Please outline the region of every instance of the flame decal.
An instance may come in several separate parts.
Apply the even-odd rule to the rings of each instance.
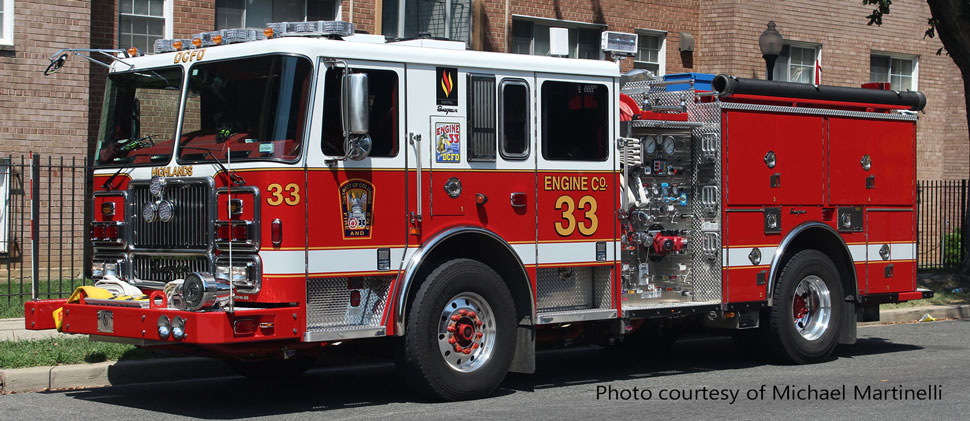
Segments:
[[[451,76],[449,72],[443,72],[441,81],[441,85],[446,97],[449,96],[453,89],[453,82]]]

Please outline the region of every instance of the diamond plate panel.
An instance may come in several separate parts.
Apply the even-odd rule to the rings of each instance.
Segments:
[[[540,268],[537,272],[537,311],[559,311],[593,309],[605,309],[612,308],[612,267],[570,267]]]
[[[692,232],[699,234],[690,245],[693,292],[694,302],[713,301],[720,301],[722,297],[722,237],[716,233],[704,232],[704,225],[713,223],[722,228],[721,213],[721,196],[720,191],[722,170],[721,165],[721,110],[720,103],[690,103],[688,107],[689,120],[703,123],[702,127],[694,130],[693,135],[695,141],[701,143],[701,147],[695,148],[692,160],[694,167],[692,184],[696,193],[700,193],[705,200],[695,200],[692,205]]]
[[[385,310],[389,286],[394,277],[390,276],[350,278],[345,277],[333,278],[311,278],[307,285],[307,331],[312,332],[357,329],[368,327],[380,327]],[[359,306],[351,306],[350,299],[353,291],[358,291],[361,296]],[[348,284],[351,280],[360,282],[360,288],[348,289]]]

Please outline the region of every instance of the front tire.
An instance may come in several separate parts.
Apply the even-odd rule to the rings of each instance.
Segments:
[[[463,400],[485,397],[497,388],[509,370],[514,352],[515,310],[510,292],[497,273],[485,264],[471,259],[453,259],[433,270],[418,291],[409,308],[402,350],[401,366],[409,383],[424,394],[446,400]]]
[[[837,269],[831,260],[824,254],[816,250],[803,250],[791,258],[781,272],[778,283],[773,294],[773,306],[770,310],[768,339],[772,356],[778,360],[800,364],[824,361],[830,357],[838,343],[840,327],[843,322],[843,296],[842,283]]]

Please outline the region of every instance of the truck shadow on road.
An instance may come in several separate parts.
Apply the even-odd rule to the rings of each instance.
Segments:
[[[375,360],[369,363],[316,368],[300,378],[288,382],[260,383],[239,377],[116,386],[78,391],[60,392],[79,400],[187,417],[217,419],[280,415],[360,409],[390,405],[394,411],[407,411],[409,407],[395,407],[401,403],[423,402],[446,411],[450,404],[430,402],[409,392],[392,364],[384,360]],[[681,340],[666,351],[645,349],[608,349],[592,346],[540,351],[537,356],[537,373],[529,375],[511,373],[495,395],[538,392],[549,389],[588,384],[593,391],[593,384],[617,381],[655,378],[703,372],[723,372],[725,376],[737,376],[731,371],[742,371],[771,364],[751,358],[728,337],[695,337]],[[920,346],[891,342],[878,337],[859,338],[857,345],[839,348],[838,358],[853,358],[918,350]],[[342,414],[346,416],[366,416],[367,411]]]

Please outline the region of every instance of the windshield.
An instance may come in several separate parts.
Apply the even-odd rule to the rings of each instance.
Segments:
[[[100,132],[95,161],[95,166],[124,166],[149,164],[156,165],[168,163],[171,157],[181,92],[182,70],[179,66],[161,69],[113,74],[109,74],[102,114]]]
[[[305,124],[307,103],[309,95],[312,66],[309,59],[289,56],[263,56],[251,58],[198,64],[191,68],[180,141],[179,163],[211,161],[213,156],[220,161],[225,161],[228,149],[232,151],[231,161],[260,160],[293,161],[299,156]]]

